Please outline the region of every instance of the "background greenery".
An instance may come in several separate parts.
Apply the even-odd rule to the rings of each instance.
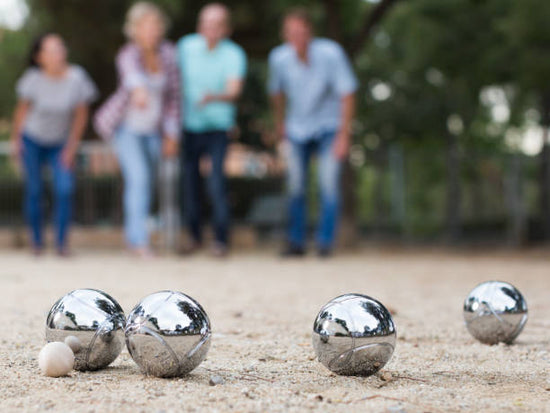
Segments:
[[[272,150],[271,122],[265,90],[266,57],[270,49],[279,43],[279,20],[289,6],[302,5],[312,11],[318,34],[340,41],[352,59],[361,84],[358,94],[359,111],[354,127],[354,144],[345,176],[345,211],[349,221],[369,233],[415,240],[445,239],[451,242],[481,238],[503,239],[516,244],[550,237],[550,152],[547,135],[550,124],[550,2],[542,0],[357,0],[277,1],[232,0],[225,2],[233,9],[234,38],[248,52],[250,67],[245,93],[240,103],[239,122],[242,141],[257,149]],[[24,69],[29,39],[45,30],[54,30],[65,37],[71,52],[71,59],[85,67],[96,81],[104,98],[115,86],[113,58],[124,40],[120,29],[131,0],[28,0],[31,12],[26,26],[17,32],[3,31],[0,35],[0,119],[9,119],[14,103],[13,84]],[[197,12],[206,2],[193,0],[156,0],[168,13],[172,21],[169,37],[174,40],[194,30]],[[526,131],[540,135],[541,148],[525,142]]]

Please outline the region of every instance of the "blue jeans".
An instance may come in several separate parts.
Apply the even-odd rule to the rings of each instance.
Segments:
[[[155,182],[158,163],[161,151],[161,139],[158,134],[144,135],[135,133],[121,126],[117,131],[114,142],[116,152],[120,165],[124,181],[123,205],[124,215],[124,231],[127,244],[132,248],[145,247],[149,246],[149,236],[147,228],[147,221],[151,206],[151,200]]]
[[[334,241],[338,222],[340,207],[340,182],[341,162],[333,155],[333,144],[335,136],[335,132],[327,132],[311,138],[303,142],[296,142],[289,138],[288,173],[289,210],[288,240],[291,245],[298,247],[304,247],[305,243],[307,222],[306,205],[306,196],[307,178],[310,160],[315,153],[318,158],[318,178],[320,189],[321,207],[317,235],[317,243],[320,248],[332,248]]]
[[[200,185],[201,180],[199,167],[201,156],[210,155],[212,167],[208,182],[208,190],[213,210],[214,233],[216,241],[224,245],[228,244],[229,209],[227,200],[226,183],[224,172],[224,163],[228,142],[227,131],[215,131],[200,133],[186,132],[184,134],[184,143],[182,151],[183,183],[183,214],[193,240],[198,243],[202,242],[201,225],[201,189]]]
[[[23,135],[22,139],[23,145],[22,159],[25,172],[25,188],[24,209],[26,218],[31,228],[32,242],[35,248],[43,248],[42,221],[43,216],[42,205],[43,186],[42,175],[43,165],[48,164],[53,173],[53,190],[55,202],[54,213],[54,219],[57,229],[55,240],[57,248],[65,248],[67,235],[71,218],[72,206],[72,198],[74,186],[74,177],[73,172],[62,164],[60,157],[64,144],[48,146],[38,143],[31,136]]]

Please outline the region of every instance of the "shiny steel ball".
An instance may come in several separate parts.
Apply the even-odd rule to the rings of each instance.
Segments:
[[[205,358],[210,346],[211,336],[211,330],[209,318],[199,303],[190,297],[180,292],[170,291],[161,291],[145,297],[129,314],[125,329],[126,341],[129,352],[144,374],[160,377],[171,377],[182,376],[196,368]]]
[[[476,286],[465,299],[463,311],[466,326],[471,335],[481,342],[487,344],[496,344],[500,342],[510,344],[521,332],[528,319],[528,313],[527,304],[520,291],[509,283],[498,281],[488,281]]]
[[[79,289],[66,294],[53,305],[47,317],[45,336],[47,342],[64,342],[70,346],[75,356],[74,368],[81,371],[102,369],[107,366],[115,360],[122,350],[124,343],[124,334],[125,316],[121,307],[112,297],[102,291],[91,289]]]
[[[396,340],[396,330],[391,314],[380,302],[367,296],[359,294],[345,294],[330,301],[321,309],[315,320],[313,328],[313,346],[319,361],[334,373],[341,375],[368,376],[377,372],[389,361],[394,351]]]

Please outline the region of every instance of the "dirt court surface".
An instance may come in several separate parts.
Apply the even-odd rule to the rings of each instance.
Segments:
[[[186,259],[167,257],[143,262],[118,252],[78,252],[77,256],[64,262],[48,256],[37,259],[20,252],[0,251],[0,321],[2,328],[0,335],[0,411],[120,411],[297,412],[301,411],[438,412],[537,412],[550,411],[550,251],[474,253],[378,250],[370,248],[361,253],[344,254],[323,262],[313,257],[300,261],[282,261],[269,251],[236,254],[222,262],[204,255]],[[73,372],[67,377],[55,379],[42,376],[37,365],[37,355],[44,342],[44,327],[47,311],[58,298],[74,288],[95,287],[114,295],[127,314],[143,296],[161,289],[181,290],[200,301],[211,318],[214,334],[207,360],[185,378],[168,380],[142,376],[125,349],[109,369],[88,373]],[[398,334],[397,349],[382,374],[367,378],[335,376],[315,360],[311,343],[312,322],[320,307],[329,299],[346,292],[361,292],[379,299],[393,311]],[[476,342],[467,332],[462,321],[462,301],[478,282],[493,279],[505,280],[517,286],[528,301],[530,319],[515,345],[488,346]],[[223,384],[209,386],[211,376],[222,376]]]

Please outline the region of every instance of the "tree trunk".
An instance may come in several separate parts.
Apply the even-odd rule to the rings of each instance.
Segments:
[[[401,234],[404,234],[405,222],[406,189],[405,182],[404,159],[403,148],[397,144],[392,144],[389,149],[388,159],[390,174],[391,203],[392,221],[392,225],[396,226]]]
[[[340,243],[343,248],[352,248],[356,246],[358,238],[356,215],[356,196],[355,192],[356,184],[356,174],[349,162],[346,161],[342,166],[342,178],[341,182],[342,188],[342,214],[340,236]],[[338,42],[342,41],[341,19],[339,7],[337,0],[323,0],[324,8],[327,21],[327,33],[329,37]]]
[[[373,226],[378,237],[383,236],[383,233],[386,228],[388,220],[387,213],[387,206],[385,198],[384,200],[385,176],[385,170],[387,167],[388,150],[384,142],[382,142],[375,154],[376,157],[374,161],[374,165],[376,169],[376,180],[374,184],[373,199],[375,215],[375,222]]]
[[[372,9],[370,13],[365,17],[365,21],[354,39],[348,49],[352,56],[356,56],[364,47],[367,42],[370,38],[373,30],[382,20],[388,12],[399,0],[380,0]]]
[[[543,141],[543,146],[540,155],[540,179],[539,183],[541,216],[543,236],[544,241],[550,239],[550,146],[548,143],[548,127],[543,127],[543,133],[542,137]]]
[[[338,42],[342,42],[342,32],[341,27],[342,27],[339,9],[338,0],[323,0],[325,12],[327,23],[327,32],[329,37],[334,40]]]
[[[447,133],[447,197],[446,220],[446,233],[447,243],[454,244],[459,240],[461,233],[461,221],[460,210],[461,199],[460,180],[460,166],[458,138],[456,134]]]
[[[527,224],[523,195],[522,172],[522,156],[518,153],[514,153],[511,157],[509,162],[505,189],[506,189],[509,213],[508,232],[508,240],[509,244],[515,247],[519,247],[525,243]]]
[[[345,248],[352,248],[356,246],[358,238],[356,204],[357,204],[355,191],[356,185],[356,174],[349,162],[344,162],[342,174],[342,225],[340,237],[341,241],[341,245]]]
[[[357,229],[356,210],[356,197],[355,193],[356,181],[355,172],[348,161],[343,164],[342,183],[342,199],[343,203],[342,214],[342,221],[341,242],[344,247],[351,247],[355,245],[358,237]],[[357,36],[347,48],[351,58],[355,57],[362,49],[372,34],[374,27],[381,22],[383,18],[391,8],[398,0],[381,0],[365,17],[365,21]],[[342,41],[341,18],[338,2],[337,0],[324,0],[323,2],[328,24],[328,32],[329,36],[340,42]]]
[[[545,92],[541,98],[541,125],[543,129],[543,136],[542,134],[543,146],[540,155],[540,202],[543,239],[547,241],[550,237],[550,146],[548,140],[548,130],[550,127],[550,92]]]

